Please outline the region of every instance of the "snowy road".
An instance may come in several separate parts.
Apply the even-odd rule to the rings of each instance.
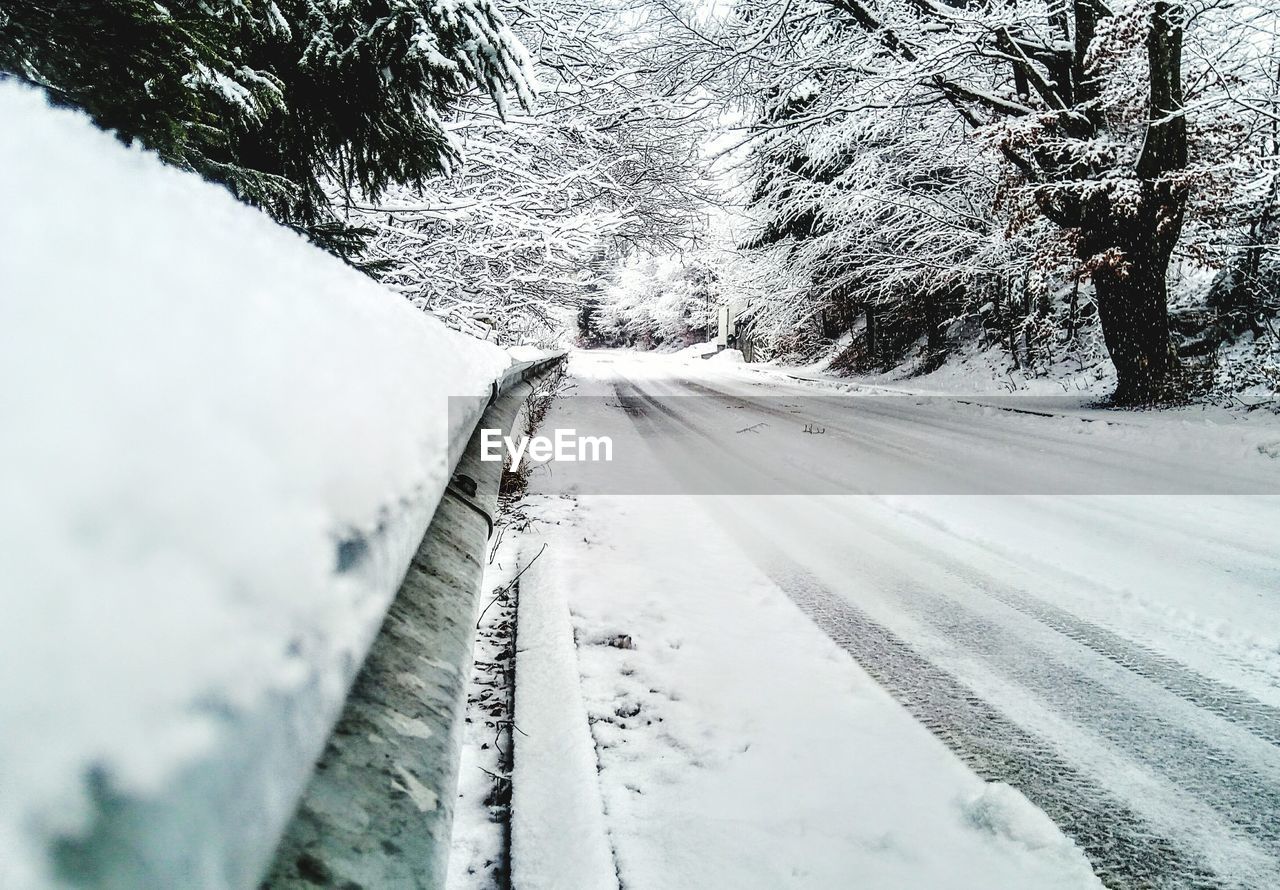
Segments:
[[[1280,887],[1280,499],[1240,493],[1276,491],[1280,464],[1269,453],[1276,426],[1223,427],[1193,417],[1076,412],[1050,418],[932,399],[823,396],[814,387],[722,364],[613,354],[576,354],[573,389],[547,422],[616,437],[621,452],[641,441],[647,454],[614,455],[623,490],[636,489],[643,474],[653,491],[686,490],[705,524],[737,545],[737,559],[763,576],[976,775],[1017,788],[1083,850],[1099,879],[1114,887]],[[594,494],[602,479],[562,475],[542,489]],[[613,546],[612,560],[641,559],[643,528]],[[779,635],[778,664],[808,657]],[[699,559],[696,539],[668,553],[689,565]],[[600,615],[626,613],[627,601],[596,602]],[[675,499],[629,497],[651,513]]]

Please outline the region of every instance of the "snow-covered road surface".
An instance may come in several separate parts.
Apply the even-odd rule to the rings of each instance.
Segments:
[[[530,542],[551,541],[538,577],[558,587],[574,616],[585,699],[599,761],[607,828],[624,887],[832,886],[840,874],[863,874],[859,886],[1050,886],[1082,886],[1078,854],[1022,800],[987,810],[988,798],[1015,788],[1052,819],[1109,887],[1280,887],[1280,499],[1240,492],[1276,492],[1280,468],[1266,447],[1280,432],[1273,424],[1211,424],[1193,415],[1027,415],[940,400],[841,398],[821,401],[824,417],[790,415],[783,403],[812,408],[815,389],[726,364],[612,353],[577,353],[570,366],[574,385],[545,423],[614,438],[616,469],[661,491],[720,492],[665,497],[608,493],[604,475],[573,477],[560,465],[533,477],[548,528]],[[601,644],[620,632],[636,637],[634,653]],[[1072,491],[1170,492],[1175,494],[1062,494]],[[851,495],[811,495],[832,482]],[[805,494],[732,494],[736,487]],[[1003,494],[952,495],[970,485]]]

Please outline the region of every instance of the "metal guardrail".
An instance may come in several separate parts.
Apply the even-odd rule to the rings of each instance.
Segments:
[[[376,639],[263,886],[273,888],[444,888],[463,728],[485,551],[497,505],[502,463],[479,461],[480,429],[513,431],[536,381],[551,372],[564,355],[514,365],[495,383],[493,398],[460,455],[447,490]]]
[[[350,663],[336,676],[330,666],[307,665],[306,677],[296,688],[243,708],[208,701],[219,722],[219,739],[212,749],[147,796],[121,794],[106,774],[85,776],[93,804],[87,829],[48,851],[62,886],[100,890],[249,890],[256,887],[433,888],[443,886],[457,769],[483,556],[496,503],[502,463],[478,461],[478,430],[483,423],[510,429],[537,379],[564,360],[563,353],[512,365],[494,384],[490,396],[461,400],[450,407],[463,418],[448,449],[452,479],[408,568],[399,560],[421,525],[396,518],[351,546],[361,552],[352,571],[365,591],[399,591],[363,662]]]

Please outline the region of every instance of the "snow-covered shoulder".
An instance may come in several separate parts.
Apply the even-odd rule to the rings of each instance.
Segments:
[[[0,81],[0,348],[0,486],[5,502],[0,525],[0,884],[13,888],[49,883],[45,851],[54,839],[80,836],[93,819],[90,783],[120,796],[151,795],[218,741],[229,725],[308,685],[335,709],[447,482],[448,397],[483,394],[511,359],[502,350],[457,334],[231,195],[136,148],[126,148],[76,112],[51,108],[39,91]]]

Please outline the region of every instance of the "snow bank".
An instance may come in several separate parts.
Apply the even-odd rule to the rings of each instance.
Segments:
[[[551,576],[544,576],[540,565],[528,563],[518,607],[517,687],[515,724],[521,732],[516,749],[512,786],[511,863],[513,885],[532,890],[579,888],[610,890],[619,886],[610,849],[597,773],[598,765],[580,688],[573,632],[566,598]]]
[[[709,359],[709,361],[727,365],[740,365],[745,363],[744,357],[741,351],[737,349],[724,349]]]
[[[707,355],[716,353],[718,348],[715,343],[707,342],[703,342],[690,345],[669,354],[674,359],[688,360],[701,359]]]
[[[174,778],[203,764],[213,749],[255,736],[247,729],[304,692],[320,702],[315,724],[331,719],[446,483],[447,395],[480,395],[510,361],[504,352],[453,332],[223,191],[117,142],[77,113],[49,108],[40,92],[0,82],[0,192],[6,199],[0,222],[0,484],[0,615],[0,885],[12,889],[53,884],[47,852],[56,839],[92,841],[109,801],[169,801]],[[282,768],[266,777],[261,800],[245,801],[245,834],[269,846],[269,829],[286,819],[301,777]],[[201,825],[193,816],[170,826],[169,844],[180,847]],[[208,872],[181,885],[222,886],[240,877]],[[207,854],[220,840],[200,837]],[[225,784],[203,773],[210,789]]]

